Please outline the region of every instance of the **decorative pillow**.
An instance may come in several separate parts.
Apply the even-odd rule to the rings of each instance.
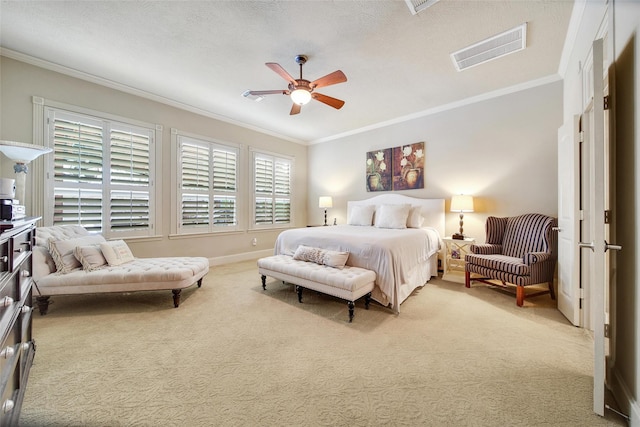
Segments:
[[[135,258],[127,244],[122,240],[118,240],[114,241],[105,242],[100,244],[100,248],[105,259],[110,266],[115,266],[123,264],[134,260]]]
[[[376,219],[375,226],[379,228],[402,229],[407,228],[407,221],[411,207],[409,204],[399,204],[397,205],[381,205],[376,212]]]
[[[424,218],[421,213],[421,206],[414,206],[410,209],[407,221],[407,228],[420,228],[424,222]]]
[[[102,266],[107,265],[107,262],[103,255],[99,245],[90,245],[86,246],[77,246],[74,250],[74,255],[80,262],[82,266],[84,271],[92,271],[97,269]]]
[[[340,269],[344,267],[349,256],[349,252],[342,252],[329,250],[301,245],[297,248],[293,257],[295,260],[299,260],[313,262],[317,264],[324,265]]]
[[[62,274],[67,273],[82,265],[74,255],[74,249],[78,246],[82,246],[94,244],[99,244],[106,241],[102,235],[90,235],[71,239],[61,240],[49,239],[49,251],[55,263],[57,271]]]
[[[348,225],[365,226],[371,226],[373,221],[372,220],[375,209],[375,205],[354,205],[349,212]]]

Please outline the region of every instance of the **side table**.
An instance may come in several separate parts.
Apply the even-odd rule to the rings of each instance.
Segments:
[[[475,244],[475,239],[468,237],[464,239],[454,239],[450,237],[443,238],[445,246],[443,278],[445,280],[464,283],[465,279],[464,273],[465,271],[465,257],[470,251],[470,246]]]

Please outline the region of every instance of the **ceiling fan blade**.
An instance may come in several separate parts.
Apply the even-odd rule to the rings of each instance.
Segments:
[[[314,81],[310,83],[310,88],[318,88],[345,82],[347,81],[347,77],[341,70],[337,70]]]
[[[316,100],[326,104],[334,108],[339,109],[345,104],[345,102],[339,99],[334,98],[329,96],[314,92],[313,94],[312,92],[312,98]]]
[[[286,90],[265,90],[261,91],[248,91],[249,94],[252,95],[258,96],[274,94],[281,94],[288,95],[290,91]]]
[[[284,79],[288,82],[294,84],[296,83],[296,80],[283,68],[277,63],[266,63],[265,65],[278,74]]]
[[[293,104],[290,112],[290,116],[291,115],[299,114],[301,110],[301,105],[294,103]]]

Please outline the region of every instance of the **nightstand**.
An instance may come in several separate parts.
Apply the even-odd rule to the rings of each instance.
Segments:
[[[465,271],[465,258],[466,254],[470,253],[470,246],[475,244],[475,239],[468,237],[462,240],[447,237],[443,239],[445,246],[444,260],[443,279],[445,280],[464,283],[465,279],[464,273]]]

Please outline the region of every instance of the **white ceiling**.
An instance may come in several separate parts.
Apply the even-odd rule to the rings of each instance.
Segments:
[[[404,1],[2,1],[0,43],[6,55],[41,60],[161,98],[175,105],[300,142],[318,142],[456,103],[506,88],[558,77],[559,63],[573,5],[572,0],[472,0],[442,0],[414,16]],[[286,89],[287,82],[263,64],[276,61],[296,78],[300,72],[293,58],[299,53],[310,57],[303,69],[304,78],[314,80],[340,68],[349,81],[317,90],[347,102],[339,111],[314,100],[298,115],[290,116],[291,101],[285,95],[270,95],[259,103],[240,96],[246,90]],[[528,22],[527,49],[461,72],[456,72],[449,53],[524,23]]]

